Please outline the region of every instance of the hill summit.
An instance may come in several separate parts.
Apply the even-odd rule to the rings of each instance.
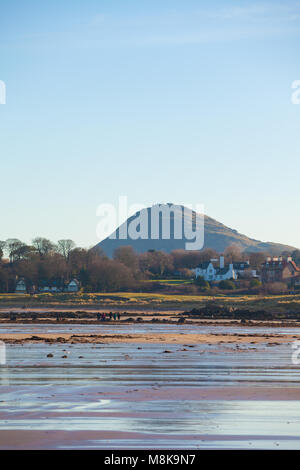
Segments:
[[[169,252],[180,249],[185,249],[191,241],[190,235],[188,239],[185,234],[197,229],[203,232],[203,240],[202,249],[210,248],[222,253],[229,246],[234,244],[239,247],[242,251],[253,252],[265,252],[271,255],[278,255],[284,251],[292,251],[297,248],[282,244],[270,242],[264,242],[250,238],[206,215],[198,214],[194,211],[184,206],[169,204],[158,204],[154,206],[143,209],[137,212],[121,225],[108,237],[97,244],[95,248],[100,247],[107,256],[112,257],[115,249],[121,246],[131,246],[136,252],[140,253],[152,250],[159,250]],[[178,238],[178,227],[183,226],[180,238]],[[158,214],[155,222],[157,226],[154,227],[154,220],[153,213]],[[143,233],[146,229],[147,234]],[[140,230],[141,235],[137,234]],[[134,232],[134,238],[131,236]]]

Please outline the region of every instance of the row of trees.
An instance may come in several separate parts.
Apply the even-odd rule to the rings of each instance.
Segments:
[[[23,277],[29,286],[41,287],[45,285],[51,284],[61,288],[72,278],[77,278],[85,291],[96,292],[114,291],[140,288],[140,281],[153,278],[164,278],[179,275],[190,279],[193,275],[191,270],[203,262],[219,256],[217,252],[211,249],[207,249],[200,251],[192,251],[176,250],[169,254],[161,251],[149,251],[138,255],[130,246],[124,246],[115,250],[114,257],[110,260],[100,249],[87,249],[76,247],[72,239],[60,240],[55,244],[46,238],[36,237],[30,246],[17,239],[11,239],[4,241],[0,241],[0,292],[14,292],[17,278]],[[250,259],[251,268],[258,269],[268,254],[262,253],[242,253],[237,246],[231,246],[226,249],[224,254],[226,263]],[[292,254],[295,259],[300,261],[300,250]]]

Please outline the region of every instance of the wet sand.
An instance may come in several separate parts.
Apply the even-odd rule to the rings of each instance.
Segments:
[[[5,339],[7,346],[7,365],[0,367],[0,449],[42,449],[103,448],[108,449],[153,448],[213,448],[300,449],[300,368],[291,362],[291,342],[300,337],[300,329],[273,328],[205,327],[190,325],[151,325],[147,335],[148,325],[99,326],[95,335],[87,326],[45,325],[8,325],[0,328],[0,339]]]
[[[170,436],[165,441],[160,434],[148,434],[146,437],[143,433],[127,432],[99,431],[39,431],[28,430],[24,431],[12,431],[0,432],[0,449],[13,450],[17,449],[21,450],[36,449],[34,450],[59,449],[63,450],[88,449],[101,449],[112,450],[116,449],[120,450],[125,449],[216,449],[247,449],[251,450],[256,449],[280,449],[288,450],[299,449],[299,440],[297,436],[288,436],[284,437],[275,435],[269,437],[262,435],[253,435],[241,436],[233,434],[220,437],[220,434],[213,434]],[[158,441],[160,445],[156,444]]]
[[[0,339],[6,343],[11,344],[19,344],[40,342],[51,343],[123,343],[146,343],[183,344],[187,343],[192,344],[219,344],[223,343],[232,344],[249,343],[253,344],[264,343],[268,344],[269,346],[292,342],[300,338],[300,335],[265,333],[256,334],[242,333],[227,334],[223,333],[198,334],[186,333],[163,333],[128,334],[90,334],[84,333],[80,334],[62,333],[52,334],[54,333],[44,333],[36,335],[28,334],[22,334],[0,333]]]

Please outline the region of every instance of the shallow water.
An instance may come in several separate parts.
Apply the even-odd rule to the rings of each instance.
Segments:
[[[186,324],[155,324],[151,323],[131,324],[116,324],[108,322],[96,323],[92,325],[72,324],[55,324],[51,323],[39,324],[26,324],[4,323],[0,324],[0,334],[6,333],[15,334],[41,334],[45,333],[54,334],[78,334],[82,333],[91,334],[131,334],[138,333],[142,334],[151,333],[161,333],[170,334],[179,333],[186,334],[190,333],[199,334],[207,334],[211,333],[222,334],[264,334],[268,333],[284,335],[291,335],[300,336],[300,327],[277,327],[265,328],[267,327],[228,326],[208,325]]]
[[[198,448],[287,448],[300,449],[300,401],[223,400],[199,399],[187,395],[180,399],[173,392],[187,387],[195,391],[210,387],[216,390],[231,386],[244,388],[253,387],[285,387],[298,389],[300,385],[300,368],[291,364],[291,347],[286,344],[270,347],[265,344],[242,345],[239,351],[234,350],[234,345],[196,345],[183,352],[183,345],[143,344],[26,344],[7,345],[7,365],[0,367],[0,448],[1,444],[1,432],[6,430],[75,431],[101,433],[101,438],[83,437],[78,441],[70,442],[59,441],[53,446],[57,448]],[[86,333],[95,332],[95,327],[54,325],[51,331],[43,325],[27,325],[21,328],[23,333],[62,332]],[[142,332],[144,325],[115,327],[99,326],[100,331],[120,333]],[[144,399],[139,396],[141,391],[165,390],[170,389],[168,398]],[[174,332],[178,327],[171,325],[150,325],[151,332]],[[227,332],[234,330],[230,327],[207,327],[214,332],[217,328]],[[182,333],[191,332],[191,328],[185,324],[180,327]],[[103,436],[103,432],[111,432],[115,435],[108,439]],[[273,328],[262,333],[275,333]],[[192,326],[193,333],[198,333],[197,328]],[[46,358],[50,351],[54,357]],[[164,354],[166,348],[172,353]]]

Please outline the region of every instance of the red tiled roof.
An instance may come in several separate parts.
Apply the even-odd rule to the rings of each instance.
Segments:
[[[298,267],[294,261],[290,261],[290,263],[293,267],[295,271],[300,272],[300,268]]]

